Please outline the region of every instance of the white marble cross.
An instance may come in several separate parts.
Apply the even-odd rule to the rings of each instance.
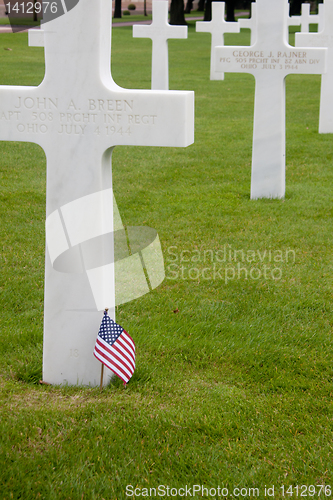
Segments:
[[[322,74],[321,81],[320,113],[319,116],[319,133],[333,133],[333,30],[333,0],[324,0],[324,4],[322,4],[324,8],[324,26],[322,31],[318,33],[296,33],[295,44],[297,47],[301,45],[305,47],[327,47],[327,72]]]
[[[210,80],[223,80],[225,75],[221,72],[217,73],[214,68],[214,48],[217,46],[224,46],[224,33],[240,33],[240,26],[238,23],[225,21],[225,2],[212,2],[212,21],[196,21],[196,32],[207,32],[211,33],[211,50],[210,73]]]
[[[322,26],[324,12],[323,11],[323,4],[318,4],[318,14],[310,14],[310,3],[302,3],[301,12],[301,16],[288,16],[288,26],[301,26],[301,32],[308,33],[310,30],[310,24],[318,24],[318,31],[321,30]]]
[[[163,253],[158,234],[152,228],[141,226],[124,228],[115,197],[112,194],[113,202],[113,229],[115,251],[114,260],[115,294],[115,304],[120,305],[138,298],[150,292],[162,283],[165,277]],[[28,30],[29,46],[40,47],[44,47],[44,29],[33,29]],[[98,281],[94,287],[92,281],[90,284],[96,303],[99,301],[100,287]],[[103,297],[101,297],[101,306],[103,307]]]
[[[237,46],[219,47],[215,48],[216,70],[223,72],[249,73],[254,75],[256,83],[255,90],[255,99],[252,162],[251,191],[251,198],[282,198],[285,193],[285,79],[287,75],[292,73],[311,74],[322,74],[325,70],[325,55],[326,49],[317,49],[297,48],[290,46],[287,41],[287,24],[288,0],[257,0],[257,32],[255,45],[249,46]]]
[[[113,241],[113,209],[111,157],[114,145],[178,146],[183,147],[193,143],[194,119],[194,92],[135,90],[121,88],[113,81],[110,70],[111,46],[111,0],[95,0],[93,10],[89,0],[81,0],[70,12],[44,24],[46,76],[40,86],[0,86],[0,140],[32,142],[39,144],[45,151],[47,162],[46,236],[47,244],[45,279],[43,381],[55,384],[74,384],[99,385],[100,364],[92,354],[104,307],[109,308],[111,315],[115,318],[115,299]],[[111,372],[105,370],[104,383]]]
[[[252,3],[251,6],[251,18],[239,18],[238,22],[241,28],[246,28],[251,30],[251,36],[250,43],[252,46],[255,42],[256,29],[257,25],[256,10],[256,3]]]
[[[168,23],[168,0],[153,0],[152,7],[152,23],[149,25],[133,25],[133,37],[147,38],[151,38],[152,42],[152,65],[151,88],[157,90],[168,90],[169,86],[169,73],[168,50],[168,39],[187,38],[187,26],[175,26]]]

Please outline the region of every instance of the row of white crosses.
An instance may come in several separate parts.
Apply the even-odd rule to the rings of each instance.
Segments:
[[[301,15],[293,16],[288,16],[288,26],[301,26],[301,33],[308,33],[310,30],[310,24],[318,24],[318,31],[321,31],[323,26],[324,8],[323,4],[318,4],[318,14],[310,14],[310,3],[303,3],[301,6]]]
[[[171,26],[168,22],[168,2],[165,0],[154,0],[152,4],[152,23],[149,25],[133,25],[133,37],[148,38],[152,39],[152,70],[151,85],[152,89],[169,89],[168,62],[168,39],[175,38],[187,38],[187,26]],[[252,17],[249,19],[242,19],[237,23],[225,22],[225,2],[212,2],[212,20],[209,22],[196,22],[196,30],[199,32],[208,32],[212,34],[211,53],[211,69],[210,76],[211,80],[224,80],[224,74],[214,71],[214,62],[213,57],[214,51],[214,47],[224,45],[224,33],[239,33],[241,27],[251,29],[251,33],[254,33],[256,4],[252,5]],[[251,43],[255,43],[252,37]]]
[[[211,33],[211,53],[210,76],[210,80],[224,80],[224,73],[214,71],[214,51],[215,47],[224,45],[224,33],[239,33],[241,28],[251,29],[251,36],[250,45],[255,44],[256,22],[256,3],[252,4],[251,9],[251,18],[240,18],[237,23],[225,21],[225,2],[212,2],[212,17],[211,21],[200,21],[196,22],[196,32],[206,32]],[[318,15],[310,14],[310,4],[302,4],[300,16],[288,16],[288,26],[301,26],[301,32],[309,32],[310,24],[318,24],[318,32],[323,24],[324,8],[323,4],[319,4],[319,10]]]
[[[168,21],[168,3],[163,0],[154,0],[152,5],[153,23],[145,26],[139,25],[133,25],[133,37],[152,38],[152,89],[169,89],[168,66],[168,38],[187,38],[187,26],[169,26]],[[224,73],[215,69],[215,47],[224,46],[224,33],[239,33],[241,28],[247,28],[251,30],[251,38],[250,43],[252,47],[255,43],[257,20],[256,12],[257,4],[253,3],[251,18],[247,19],[240,19],[237,23],[225,22],[225,2],[212,2],[212,20],[208,22],[200,21],[196,23],[196,32],[211,32],[211,47],[210,80],[224,80]],[[289,25],[301,25],[301,34],[296,33],[296,45],[306,47],[316,46],[321,47],[328,47],[333,45],[330,41],[329,28],[332,24],[329,17],[329,9],[326,9],[326,23],[324,27],[324,4],[319,4],[319,14],[315,15],[310,13],[310,3],[302,4],[301,16],[291,16],[287,12],[287,34]],[[319,133],[333,132],[333,94],[330,90],[333,77],[328,66],[327,72],[322,78],[322,86]],[[320,33],[302,35],[309,31],[310,25],[317,23]],[[328,6],[332,0],[326,0]]]
[[[39,35],[39,45],[45,45],[45,78],[38,87],[0,86],[0,104],[2,115],[0,122],[0,136],[2,140],[33,142],[44,148],[47,160],[47,204],[46,235],[47,245],[45,278],[43,380],[52,384],[87,385],[99,385],[100,364],[92,354],[103,311],[107,307],[111,317],[115,318],[114,233],[116,229],[113,218],[113,198],[111,161],[113,148],[117,145],[171,146],[185,147],[194,141],[194,93],[181,91],[134,90],[121,88],[113,81],[110,70],[111,48],[111,0],[94,0],[94,9],[90,8],[90,0],[81,0],[75,7],[64,15],[50,21],[45,17],[43,35]],[[104,370],[104,384],[109,380],[110,370]]]
[[[254,75],[256,81],[253,138],[251,188],[251,198],[282,198],[285,194],[285,79],[287,75],[292,73],[311,74],[325,74],[325,48],[294,48],[288,44],[288,29],[289,9],[288,0],[257,0],[251,27],[251,46],[232,46],[224,47],[223,43],[219,46],[212,45],[212,63],[211,72],[215,73],[234,72],[246,72]],[[218,15],[221,26],[221,16],[224,12],[219,6]],[[201,31],[203,22],[198,25]]]

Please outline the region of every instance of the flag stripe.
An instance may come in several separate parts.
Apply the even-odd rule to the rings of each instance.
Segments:
[[[114,365],[110,363],[106,360],[102,358],[94,351],[94,353],[95,357],[120,378],[124,381],[123,382],[127,383],[131,377],[129,377],[121,373]]]
[[[135,352],[135,345],[134,341],[128,333],[128,331],[127,333],[124,329],[123,332],[124,333],[125,333],[131,343],[132,343],[134,350]]]
[[[123,347],[119,341],[119,337],[115,343],[114,343],[112,347],[116,350],[122,355],[132,364],[133,364],[133,370],[135,367],[135,358],[132,353],[127,350]]]
[[[130,356],[135,357],[135,352],[131,345],[130,345],[126,342],[126,338],[122,337],[124,336],[122,334],[121,337],[120,335],[116,341],[117,342],[122,345],[123,349],[124,349],[128,352]]]
[[[126,375],[119,371],[119,369],[114,365],[108,362],[107,360],[101,359],[100,360],[98,356],[96,356],[100,361],[112,371],[125,382],[127,383],[130,378],[128,375]]]
[[[119,338],[119,340],[122,344],[124,348],[126,348],[135,358],[135,347],[132,343],[128,341],[125,336],[121,335]]]
[[[111,356],[107,356],[103,351],[99,350],[97,346],[95,346],[95,351],[97,355],[98,353],[98,358],[111,369],[116,369],[120,371],[124,377],[127,377],[128,379],[132,376],[133,372],[132,370],[132,372],[126,369],[123,365],[119,365]]]
[[[135,368],[135,363],[133,357],[129,357],[126,355],[121,353],[117,346],[117,341],[110,347],[103,339],[99,338],[98,338],[96,342],[103,350],[112,355],[116,356],[119,361],[122,361],[127,365],[134,370]]]
[[[100,338],[96,343],[96,347],[106,356],[104,357],[108,357],[111,359],[116,363],[118,363],[124,366],[122,367],[128,371],[128,372],[133,373],[135,368],[135,366],[133,366],[133,363],[130,363],[126,360],[120,358],[117,354],[118,353],[113,351],[113,345],[111,349],[107,347],[100,343]]]
[[[119,366],[119,369],[125,374],[123,375],[127,375],[131,376],[133,374],[134,370],[120,362],[119,364],[119,360],[115,356],[105,352],[104,350],[99,348],[96,344],[95,348],[100,355],[105,359],[107,359],[111,364],[112,362],[115,366]]]
[[[128,341],[128,339],[123,334],[116,340],[118,340],[123,344],[124,348],[128,349],[135,358],[135,345]]]
[[[134,371],[135,367],[135,365],[132,359],[122,353],[118,346],[114,344],[113,346],[112,346],[115,352],[114,354],[115,356],[119,355],[120,358],[124,360],[129,367]]]

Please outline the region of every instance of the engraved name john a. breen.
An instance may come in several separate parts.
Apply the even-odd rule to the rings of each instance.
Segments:
[[[87,101],[88,112],[94,110],[101,111],[120,111],[133,110],[133,99],[129,100],[123,99],[101,99],[89,98]],[[58,109],[58,98],[53,99],[49,97],[37,98],[28,96],[23,98],[19,95],[14,108],[39,109]],[[73,98],[68,101],[67,109],[79,109],[75,103]]]
[[[17,129],[20,133],[25,131],[45,133],[56,124],[58,134],[77,135],[84,135],[89,125],[94,126],[93,131],[95,134],[108,136],[115,135],[131,135],[133,131],[133,126],[154,126],[157,122],[157,114],[141,113],[136,112],[135,107],[135,103],[133,99],[108,99],[90,98],[86,100],[83,111],[80,106],[74,99],[70,99],[63,105],[59,105],[58,98],[53,99],[48,97],[43,98],[23,97],[19,96],[14,106],[16,110],[3,117],[9,119],[13,117],[20,119],[20,110],[30,114],[29,118],[31,123],[24,125],[20,123],[17,125]]]

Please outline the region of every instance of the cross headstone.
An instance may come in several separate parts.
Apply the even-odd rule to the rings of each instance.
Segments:
[[[92,354],[104,307],[109,309],[115,319],[114,253],[113,246],[113,220],[111,156],[115,145],[184,146],[193,143],[194,115],[193,92],[134,90],[121,88],[113,81],[110,70],[111,48],[111,0],[95,0],[93,10],[89,0],[80,0],[76,7],[66,14],[44,24],[46,77],[38,87],[16,86],[0,86],[0,140],[33,142],[39,144],[45,152],[47,161],[46,236],[47,244],[45,280],[43,370],[43,380],[55,384],[70,384],[99,385],[100,364]],[[108,381],[109,371],[105,369],[104,383]]]
[[[113,225],[114,247],[115,304],[120,305],[140,297],[151,291],[161,284],[165,277],[163,254],[158,234],[152,228],[141,226],[124,228],[115,197],[112,194],[113,200]],[[40,47],[44,47],[44,31],[42,26],[41,29],[32,29],[28,30],[28,34],[29,46]],[[99,294],[99,283],[96,284],[96,289],[90,284],[96,301]],[[49,251],[52,255],[52,243],[50,240]]]
[[[251,7],[251,18],[239,18],[238,22],[241,28],[246,28],[251,30],[251,38],[250,43],[252,46],[255,42],[256,26],[257,21],[256,14],[256,4],[252,2]]]
[[[305,47],[327,47],[327,72],[322,74],[321,81],[320,111],[319,116],[319,133],[333,133],[333,95],[332,91],[333,87],[333,36],[332,32],[333,26],[333,0],[325,0],[324,4],[322,4],[324,8],[324,26],[322,31],[318,33],[297,33],[296,35],[295,44],[297,47],[301,45]]]
[[[211,33],[211,50],[210,73],[210,80],[224,80],[224,73],[217,73],[214,68],[214,48],[217,46],[224,46],[224,33],[240,33],[240,26],[238,23],[225,21],[225,2],[212,2],[212,21],[196,21],[196,32],[207,32]]]
[[[323,14],[323,4],[318,4],[318,14],[310,14],[310,3],[302,3],[301,10],[301,16],[288,16],[288,26],[301,26],[301,33],[308,33],[310,30],[310,24],[318,24],[318,31],[322,28]]]
[[[255,97],[253,139],[251,189],[251,198],[282,198],[285,193],[285,79],[287,75],[292,73],[311,74],[322,74],[325,70],[325,55],[326,49],[319,49],[295,48],[287,43],[286,29],[287,25],[288,0],[257,0],[257,31],[255,44],[251,46],[237,46],[219,47],[215,48],[216,70],[223,72],[249,73],[255,76]]]
[[[175,38],[173,39],[187,38],[187,26],[175,26],[168,23],[168,0],[153,0],[152,7],[152,23],[149,25],[133,25],[133,37],[147,38],[151,38],[152,42],[152,65],[151,88],[157,90],[168,90],[169,86],[169,73],[168,50],[168,39]]]

